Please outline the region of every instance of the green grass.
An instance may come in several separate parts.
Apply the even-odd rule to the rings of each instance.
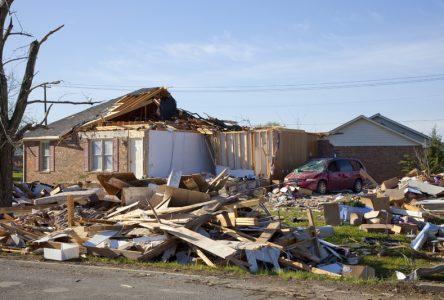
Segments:
[[[334,226],[334,235],[324,239],[327,241],[339,245],[343,245],[358,244],[362,245],[369,254],[361,255],[359,264],[366,265],[373,267],[379,280],[396,280],[395,271],[400,271],[407,274],[419,267],[429,267],[443,262],[440,260],[424,259],[425,256],[412,250],[409,246],[411,239],[403,235],[397,235],[391,234],[387,237],[385,233],[370,233],[360,230],[358,226]],[[273,215],[280,215],[283,219],[282,223],[291,226],[308,227],[307,212],[299,208],[281,208],[278,212],[274,210]],[[401,248],[391,249],[383,245],[383,243],[379,243],[372,247],[362,241],[366,237],[370,237],[382,242],[387,239],[399,241]],[[313,211],[313,214],[316,226],[326,225],[321,212]],[[433,280],[444,281],[444,275],[434,275]],[[295,275],[314,279],[313,274],[300,272],[305,275]],[[293,223],[292,221],[295,217],[304,221]],[[292,276],[292,274],[284,276]]]
[[[23,178],[23,171],[13,171],[13,181],[16,182],[21,182]]]

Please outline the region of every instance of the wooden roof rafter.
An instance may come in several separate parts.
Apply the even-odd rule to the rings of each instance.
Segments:
[[[77,129],[84,130],[105,122],[109,120],[120,116],[145,106],[154,103],[158,106],[160,102],[159,99],[163,96],[170,95],[167,89],[163,87],[160,87],[155,89],[148,92],[137,94],[129,94],[124,96],[115,103],[109,110],[106,114],[84,124]]]

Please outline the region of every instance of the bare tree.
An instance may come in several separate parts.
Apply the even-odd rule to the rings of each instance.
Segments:
[[[28,97],[33,90],[42,85],[32,86],[35,73],[35,66],[40,48],[45,41],[53,34],[63,27],[62,25],[50,31],[41,39],[36,39],[29,44],[28,52],[25,56],[21,56],[7,59],[4,58],[4,51],[7,40],[14,35],[30,37],[31,35],[22,31],[14,31],[14,28],[11,7],[14,0],[0,0],[0,206],[10,206],[12,202],[12,194],[13,182],[12,175],[14,147],[22,138],[24,133],[29,130],[35,128],[42,124],[23,123],[24,115],[28,103]],[[14,61],[25,61],[24,75],[18,86],[18,91],[13,101],[9,98],[10,86],[14,84],[8,81],[8,77],[5,71],[5,65]],[[9,106],[13,103],[13,108]]]

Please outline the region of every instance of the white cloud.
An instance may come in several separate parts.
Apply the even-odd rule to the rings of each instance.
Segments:
[[[216,37],[207,42],[180,42],[167,44],[162,47],[165,53],[179,59],[194,60],[218,59],[216,58],[228,59],[234,62],[245,62],[252,61],[259,50],[258,48],[249,44],[240,42],[233,39],[228,36],[221,37],[223,38]]]

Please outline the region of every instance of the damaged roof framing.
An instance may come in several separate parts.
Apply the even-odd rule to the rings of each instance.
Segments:
[[[26,133],[23,140],[54,140],[61,139],[75,131],[104,130],[137,129],[155,129],[160,128],[196,131],[207,134],[211,134],[215,131],[234,131],[244,129],[235,122],[222,120],[210,117],[204,118],[197,114],[193,113],[177,108],[176,101],[165,87],[156,87],[154,88],[146,88],[135,91],[120,97],[95,106],[78,113],[52,123],[45,128],[41,128]]]

